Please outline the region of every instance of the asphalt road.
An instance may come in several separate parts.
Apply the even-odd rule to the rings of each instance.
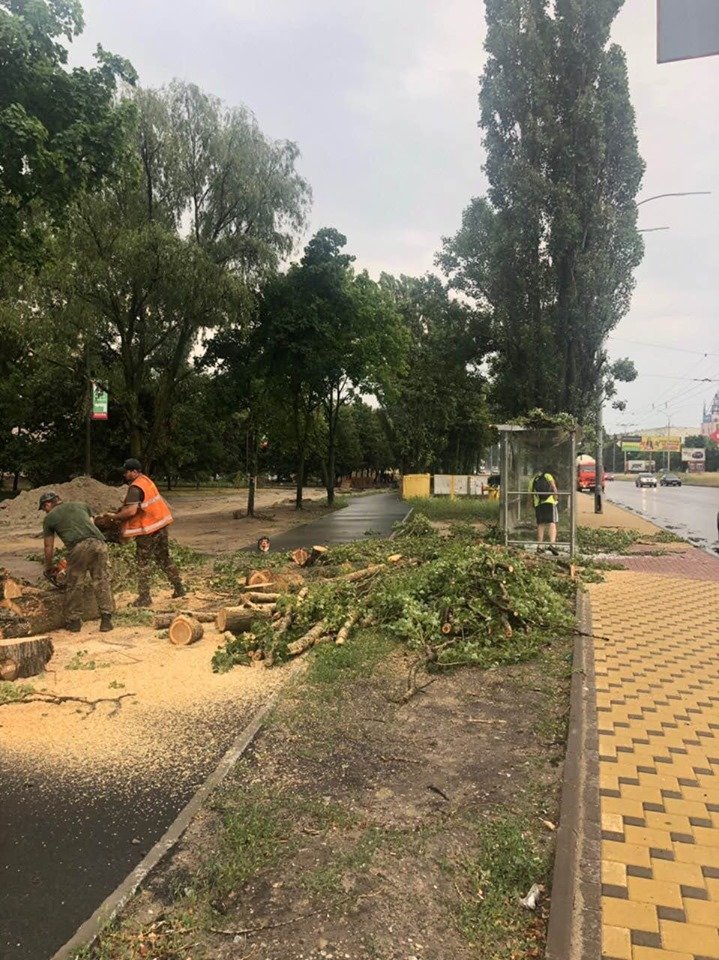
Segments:
[[[712,552],[719,547],[717,536],[717,513],[719,509],[719,488],[694,486],[645,488],[636,488],[634,481],[615,481],[607,485],[607,499],[628,508],[676,534],[689,540],[697,546]]]

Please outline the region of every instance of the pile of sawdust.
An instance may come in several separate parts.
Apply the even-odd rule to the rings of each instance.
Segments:
[[[90,477],[82,476],[65,483],[43,486],[22,492],[15,498],[0,505],[0,523],[26,524],[36,524],[38,519],[38,502],[41,494],[48,491],[53,491],[66,501],[81,501],[87,503],[94,514],[117,509],[124,499],[127,491],[127,486],[113,487],[102,483]]]

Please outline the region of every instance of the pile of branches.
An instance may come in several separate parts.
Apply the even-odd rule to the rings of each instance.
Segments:
[[[460,527],[451,537],[439,536],[422,517],[409,524],[392,543],[379,539],[329,549],[320,567],[312,571],[300,592],[279,598],[274,619],[254,622],[251,630],[229,640],[213,657],[213,669],[222,672],[237,664],[265,659],[272,664],[300,654],[320,642],[344,643],[362,629],[383,630],[437,667],[471,664],[486,666],[524,660],[558,635],[574,630],[573,601],[577,585],[574,568],[480,541]]]

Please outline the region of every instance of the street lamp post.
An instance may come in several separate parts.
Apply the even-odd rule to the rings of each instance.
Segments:
[[[595,462],[595,514],[603,514],[603,493],[602,489],[603,471],[603,383],[599,391],[597,415],[597,448]],[[662,198],[711,195],[711,191],[682,191],[678,192],[669,192],[651,196],[637,202],[636,207]],[[661,227],[642,230],[637,232],[651,232],[668,228]]]

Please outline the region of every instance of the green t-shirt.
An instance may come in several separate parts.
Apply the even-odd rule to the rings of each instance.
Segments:
[[[92,520],[92,515],[88,505],[82,502],[61,502],[46,515],[43,522],[43,536],[57,534],[68,549],[72,549],[77,543],[87,539],[98,539],[104,541],[104,537]]]

